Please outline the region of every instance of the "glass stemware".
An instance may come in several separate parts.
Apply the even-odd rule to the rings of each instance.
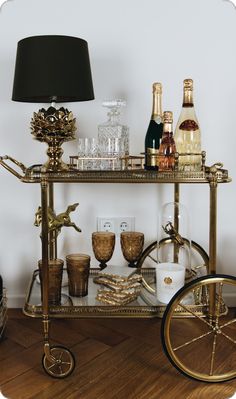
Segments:
[[[115,245],[115,234],[111,232],[93,232],[92,235],[92,245],[94,254],[96,259],[100,262],[99,266],[101,270],[105,268],[107,265],[107,263],[111,258],[112,257]]]
[[[122,252],[125,259],[129,262],[128,266],[131,267],[136,267],[136,263],[140,257],[142,253],[144,244],[144,234],[140,232],[122,232],[120,235],[120,240]]]

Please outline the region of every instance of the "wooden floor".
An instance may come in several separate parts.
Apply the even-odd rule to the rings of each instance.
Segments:
[[[62,380],[54,379],[45,374],[41,364],[43,350],[41,321],[23,316],[21,310],[10,310],[7,326],[6,337],[0,344],[0,358],[1,362],[0,377],[0,389],[5,398],[12,399],[54,399],[163,399],[230,399],[236,391],[236,380],[219,384],[209,384],[191,380],[179,373],[169,363],[162,351],[160,340],[160,320],[156,319],[146,320],[116,319],[84,320],[53,320],[51,324],[51,332],[52,342],[64,345],[71,349],[76,359],[76,367],[72,375]]]

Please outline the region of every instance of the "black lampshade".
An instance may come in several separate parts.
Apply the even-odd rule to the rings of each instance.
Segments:
[[[18,42],[13,89],[12,100],[23,102],[46,103],[54,101],[59,102],[85,101],[94,99],[93,87],[87,41],[76,37],[56,35],[47,35],[45,36],[35,36],[24,38]]]

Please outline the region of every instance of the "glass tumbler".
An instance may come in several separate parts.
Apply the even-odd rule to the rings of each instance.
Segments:
[[[61,289],[62,283],[63,267],[64,263],[62,259],[53,259],[48,261],[49,282],[48,289],[48,301],[50,305],[56,305],[60,304],[61,300]],[[39,260],[38,264],[39,268],[39,275],[41,287],[41,299],[43,298],[42,281],[42,260]]]
[[[90,264],[90,256],[85,254],[81,254],[77,253],[78,254],[70,254],[66,256],[66,259],[68,278],[69,294],[70,296],[81,297],[88,295],[88,283]]]

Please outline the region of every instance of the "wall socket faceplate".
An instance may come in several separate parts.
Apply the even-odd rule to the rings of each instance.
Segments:
[[[124,231],[134,231],[135,229],[135,217],[98,217],[97,220],[97,231],[108,231],[116,233],[114,234],[119,234]]]

